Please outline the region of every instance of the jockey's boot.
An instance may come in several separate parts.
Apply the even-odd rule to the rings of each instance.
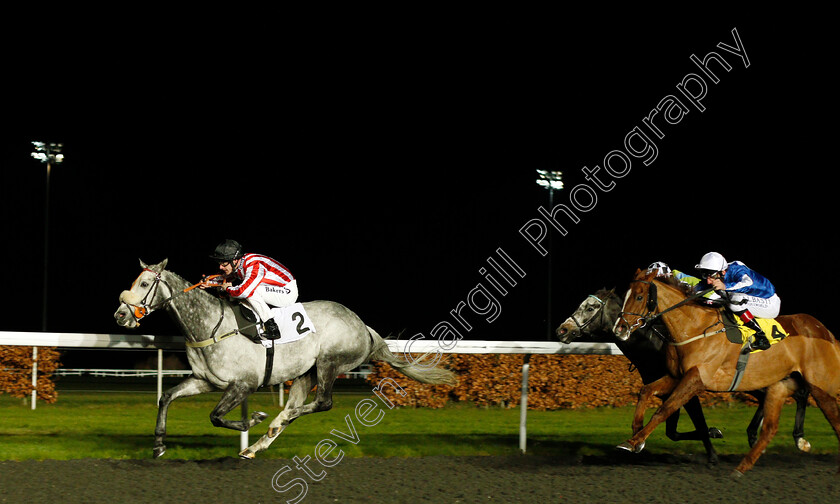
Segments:
[[[767,337],[749,310],[748,309],[737,313],[744,325],[755,332],[754,336],[754,341],[750,344],[751,350],[764,350],[769,349],[771,345]]]
[[[271,318],[264,323],[264,335],[267,339],[271,340],[275,340],[280,338],[281,336],[279,328],[273,318]]]

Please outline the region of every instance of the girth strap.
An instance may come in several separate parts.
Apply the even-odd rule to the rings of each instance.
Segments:
[[[273,369],[274,360],[275,344],[275,340],[268,340],[271,344],[266,347],[266,363],[265,368],[264,379],[261,387],[265,387],[269,385]]]
[[[731,384],[727,391],[731,392],[737,389],[743,377],[746,366],[749,358],[750,352],[747,347],[747,351],[742,351],[739,356],[738,360],[736,364],[736,372],[734,376]]]

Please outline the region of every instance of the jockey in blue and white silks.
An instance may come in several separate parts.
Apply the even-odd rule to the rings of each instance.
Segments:
[[[770,346],[766,336],[754,320],[755,315],[762,318],[774,318],[778,316],[780,311],[780,299],[776,293],[775,288],[771,282],[739,261],[727,262],[723,256],[716,252],[711,252],[704,255],[696,266],[708,285],[712,285],[717,290],[728,291],[730,300],[729,309],[735,314],[739,316],[746,326],[755,331],[755,341],[752,348],[764,350]]]

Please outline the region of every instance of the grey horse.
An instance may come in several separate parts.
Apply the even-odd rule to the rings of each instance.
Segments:
[[[239,333],[231,303],[199,289],[189,290],[190,284],[178,275],[166,270],[167,259],[158,264],[147,265],[141,261],[142,272],[129,289],[120,295],[120,305],[114,316],[119,325],[129,328],[137,328],[139,320],[161,307],[173,316],[187,340],[187,356],[193,375],[161,395],[155,433],[153,457],[160,457],[165,451],[166,418],[169,405],[173,400],[215,390],[223,390],[221,399],[209,416],[214,426],[244,431],[263,421],[268,415],[262,411],[253,413],[250,420],[227,420],[224,416],[261,386],[293,381],[285,408],[271,423],[266,434],[239,454],[242,458],[254,458],[256,453],[267,448],[290,423],[301,415],[328,410],[332,407],[332,389],[336,377],[370,360],[383,360],[413,380],[433,384],[453,384],[457,381],[451,371],[421,363],[410,363],[395,356],[381,337],[349,309],[335,302],[317,301],[302,303],[316,330],[299,340],[277,346],[270,374],[266,376],[267,353],[265,348]],[[303,405],[314,384],[318,386],[313,401]]]
[[[612,332],[614,321],[618,319],[622,304],[621,300],[613,290],[602,289],[584,299],[576,311],[557,328],[556,335],[560,342],[568,343],[582,336],[606,336],[615,342],[622,352],[639,372],[644,384],[651,383],[668,373],[665,356],[668,349],[663,335],[667,334],[667,328],[662,324],[656,324],[638,329],[625,341],[616,338]],[[696,396],[684,405],[695,427],[695,431],[687,433],[677,433],[677,424],[679,417],[679,410],[666,420],[666,434],[672,441],[689,440],[699,440],[703,442],[710,464],[717,464],[717,456],[709,438],[719,438],[723,436],[718,429],[707,427],[699,398]],[[804,418],[809,394],[807,390],[801,389],[794,394],[797,406],[793,435],[796,448],[807,453],[812,448],[804,436]],[[759,406],[747,429],[748,441],[751,447],[756,441],[763,419],[763,403],[766,394],[764,390],[746,392],[758,399]]]

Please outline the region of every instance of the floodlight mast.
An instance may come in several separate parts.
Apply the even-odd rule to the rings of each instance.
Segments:
[[[46,164],[46,180],[45,195],[44,218],[44,247],[43,282],[42,331],[46,332],[47,328],[47,292],[48,270],[48,254],[49,220],[50,179],[51,169],[53,164],[61,164],[64,160],[64,156],[62,152],[63,144],[59,143],[49,143],[37,141],[32,141],[35,150],[31,154],[32,157]]]
[[[536,170],[538,177],[535,182],[542,187],[546,188],[549,193],[549,213],[553,210],[554,191],[563,189],[562,172],[558,171],[542,170],[538,169]],[[552,340],[552,319],[553,291],[552,287],[553,281],[553,268],[552,255],[553,233],[549,230],[548,235],[548,285],[547,292],[546,341]]]
[[[562,172],[558,171],[536,170],[538,175],[537,184],[550,190],[557,190],[565,188],[562,181]]]

